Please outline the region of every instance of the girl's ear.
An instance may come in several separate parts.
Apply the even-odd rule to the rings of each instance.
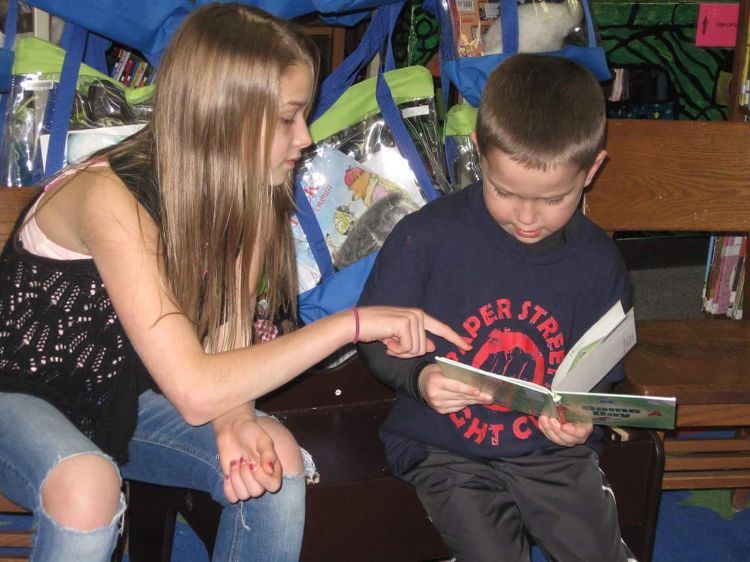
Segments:
[[[585,180],[584,187],[587,187],[592,181],[604,161],[607,157],[607,153],[606,150],[601,150],[598,154],[595,161],[589,169]]]
[[[469,136],[472,143],[473,143],[474,147],[478,149],[476,134],[476,132],[474,131],[472,131]]]

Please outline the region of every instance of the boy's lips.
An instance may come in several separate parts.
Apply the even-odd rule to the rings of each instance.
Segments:
[[[524,238],[537,238],[541,233],[541,229],[527,230],[516,228],[515,231],[517,236]]]

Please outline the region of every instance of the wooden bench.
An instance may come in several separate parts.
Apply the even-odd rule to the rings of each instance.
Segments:
[[[446,559],[450,556],[411,488],[387,473],[383,447],[376,433],[394,401],[393,393],[368,373],[358,357],[354,356],[335,369],[309,371],[263,400],[261,406],[279,417],[313,455],[320,473],[320,482],[308,486],[305,534],[302,561],[374,561],[409,562]],[[620,441],[620,434],[609,433],[601,463],[618,497],[618,510],[623,536],[641,562],[651,559],[658,510],[663,456],[660,442],[653,432],[634,431],[626,433],[627,441]],[[210,550],[213,546],[220,509],[207,494],[185,489],[129,482],[129,505],[127,517],[129,532],[129,555],[132,562],[170,561],[176,514],[181,513]],[[0,188],[0,243],[4,243],[20,210],[34,190]],[[0,496],[0,513],[7,505]]]
[[[609,125],[608,141],[609,159],[584,198],[585,213],[606,230],[616,232],[717,232],[747,234],[750,230],[750,126],[743,123],[718,122],[613,120]],[[738,509],[747,503],[746,488],[750,487],[750,440],[746,437],[750,423],[750,323],[747,312],[743,321],[707,317],[688,320],[651,320],[637,323],[638,344],[626,359],[627,380],[621,387],[622,392],[678,397],[677,430],[731,428],[737,436],[711,439],[678,439],[675,432],[665,434],[666,463],[663,485],[664,489],[705,488],[726,488],[741,489],[733,496],[734,507]],[[750,285],[745,283],[745,303],[750,302],[747,296]]]

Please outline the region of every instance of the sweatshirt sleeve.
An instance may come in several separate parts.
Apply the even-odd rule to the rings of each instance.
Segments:
[[[429,254],[426,252],[415,252],[415,245],[421,245],[410,233],[411,218],[408,216],[398,223],[380,250],[372,271],[366,283],[359,301],[359,306],[378,305],[420,307],[424,284],[428,274],[429,261],[418,258]],[[397,392],[423,403],[418,384],[418,375],[425,366],[434,361],[428,356],[424,356],[410,359],[400,359],[387,355],[385,346],[380,342],[358,344],[357,349],[368,368],[377,378]]]

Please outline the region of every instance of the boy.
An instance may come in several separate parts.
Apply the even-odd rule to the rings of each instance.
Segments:
[[[624,263],[611,239],[577,210],[581,196],[605,158],[605,107],[601,87],[587,71],[571,61],[550,56],[521,54],[507,58],[489,77],[479,109],[476,133],[472,136],[480,155],[483,181],[434,202],[400,221],[382,248],[359,303],[418,306],[454,328],[473,346],[467,353],[444,341],[436,341],[436,353],[480,368],[548,385],[567,349],[618,299],[628,306],[629,288]],[[491,397],[470,386],[443,377],[439,366],[427,359],[399,360],[387,356],[382,345],[364,344],[359,349],[372,372],[398,392],[398,398],[381,431],[392,472],[414,486],[428,514],[459,562],[530,560],[527,532],[551,559],[562,561],[613,562],[632,556],[620,538],[615,501],[597,464],[602,432],[588,424],[563,424],[544,416],[536,418],[491,404]],[[595,389],[604,393],[624,375],[620,364]]]

